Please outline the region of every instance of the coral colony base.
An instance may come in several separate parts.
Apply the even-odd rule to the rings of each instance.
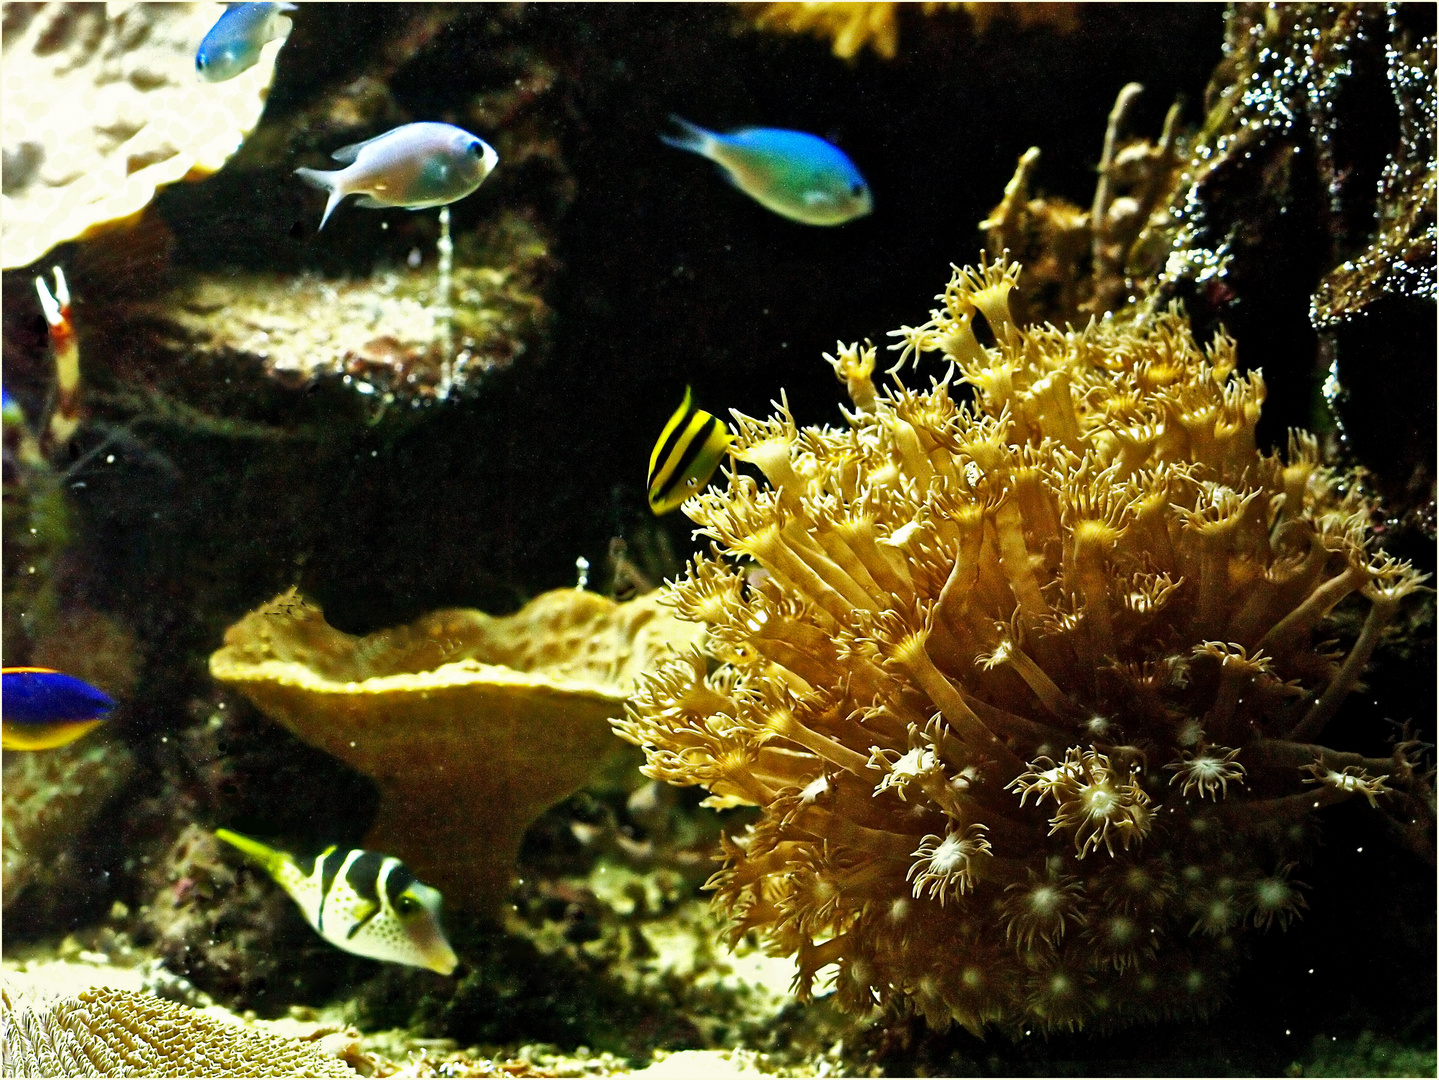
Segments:
[[[648,776],[709,789],[711,806],[759,805],[764,817],[723,848],[724,867],[710,880],[732,944],[757,931],[772,954],[796,956],[801,997],[833,968],[838,1002],[850,1011],[907,1004],[941,1030],[956,1022],[976,1033],[1106,1027],[1213,1009],[1251,931],[1283,927],[1306,907],[1297,871],[1316,842],[1316,811],[1356,795],[1408,819],[1428,797],[1411,742],[1376,760],[1316,744],[1419,574],[1371,548],[1366,503],[1320,463],[1314,438],[1293,432],[1286,457],[1259,453],[1254,435],[1265,390],[1259,373],[1238,374],[1234,342],[1222,336],[1202,350],[1176,309],[1064,330],[1014,325],[1007,300],[1020,268],[1003,262],[955,272],[928,324],[899,331],[901,358],[940,350],[952,366],[928,391],[874,388],[874,348],[842,347],[830,359],[855,405],[846,428],[797,428],[784,404],[771,420],[740,417],[734,457],[759,468],[768,485],[739,472],[684,506],[714,544],[668,593],[680,614],[711,627],[706,648],[666,662],[644,681],[618,731],[646,749]],[[1368,610],[1347,653],[1326,640],[1326,617],[1345,599]],[[954,400],[959,382],[975,388],[972,405]],[[994,344],[976,338],[975,315],[982,314]]]

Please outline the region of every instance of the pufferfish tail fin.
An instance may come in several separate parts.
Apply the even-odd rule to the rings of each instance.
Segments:
[[[290,856],[257,841],[223,828],[219,828],[215,830],[215,837],[235,847],[262,867],[276,880],[281,880],[284,869],[294,863]]]

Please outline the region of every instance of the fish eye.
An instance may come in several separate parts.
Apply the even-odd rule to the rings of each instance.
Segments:
[[[861,182],[855,182],[851,187],[850,191],[852,196],[858,196],[863,194],[865,190],[865,185]]]
[[[477,157],[482,156],[481,144],[479,140],[474,140],[468,147],[468,152]]]
[[[402,894],[396,901],[394,905],[397,914],[403,916],[408,916],[417,913],[420,907],[419,901],[407,894]]]

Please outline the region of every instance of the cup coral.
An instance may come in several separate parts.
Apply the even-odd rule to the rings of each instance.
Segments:
[[[756,930],[773,954],[796,956],[801,997],[832,964],[838,1003],[852,1011],[905,1002],[936,1027],[1048,1031],[1205,1012],[1217,1003],[1250,928],[1286,923],[1306,907],[1294,870],[1313,846],[1317,809],[1356,796],[1408,811],[1428,795],[1406,742],[1388,759],[1335,751],[1314,742],[1352,688],[1403,597],[1421,584],[1413,569],[1370,548],[1366,503],[1320,463],[1314,438],[1294,432],[1287,457],[1255,448],[1264,384],[1258,372],[1238,373],[1234,342],[1222,335],[1201,349],[1178,310],[1067,329],[1016,326],[1007,302],[1020,270],[1003,262],[955,272],[929,322],[898,331],[901,359],[938,350],[952,363],[928,391],[874,388],[874,348],[842,347],[830,360],[855,405],[845,427],[797,428],[785,404],[767,421],[739,416],[735,458],[760,468],[767,485],[739,471],[684,506],[714,544],[668,592],[680,615],[710,625],[706,648],[663,663],[644,682],[617,730],[646,750],[648,776],[709,788],[711,805],[757,804],[763,817],[723,846],[723,868],[710,880],[732,944]],[[1324,640],[1327,615],[1345,599],[1368,606],[1362,630],[1346,654]],[[959,383],[974,388],[972,403],[955,400]]]

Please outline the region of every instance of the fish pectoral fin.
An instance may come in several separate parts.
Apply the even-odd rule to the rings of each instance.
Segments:
[[[380,904],[376,902],[367,902],[363,908],[357,908],[361,913],[357,919],[346,933],[346,940],[353,940],[360,930],[380,912]]]
[[[354,162],[361,151],[370,144],[384,137],[388,132],[362,141],[344,146],[332,152],[332,159],[343,164],[349,164]]]
[[[813,207],[822,204],[828,200],[824,192],[813,189],[808,189],[802,195],[802,201],[806,206]]]

